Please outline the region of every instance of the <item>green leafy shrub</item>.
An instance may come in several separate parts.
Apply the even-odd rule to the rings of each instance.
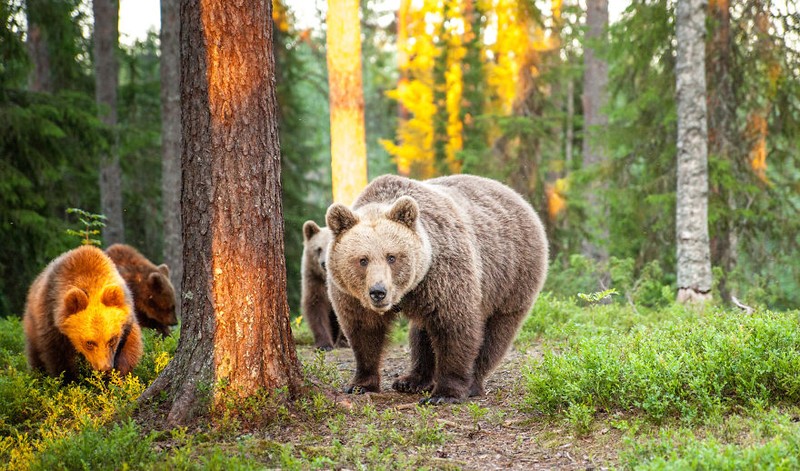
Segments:
[[[523,408],[553,414],[560,414],[575,405],[587,405],[595,409],[640,412],[651,421],[658,422],[672,415],[691,422],[721,414],[736,406],[748,406],[752,404],[771,404],[800,399],[800,380],[796,373],[800,367],[800,327],[797,313],[759,312],[751,316],[743,316],[737,312],[714,311],[693,319],[680,319],[652,327],[638,327],[623,335],[582,336],[572,341],[561,351],[546,352],[541,360],[532,361],[524,371],[526,392]]]

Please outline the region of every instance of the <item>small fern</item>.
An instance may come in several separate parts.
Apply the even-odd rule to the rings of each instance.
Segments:
[[[577,296],[580,299],[586,302],[591,304],[596,303],[607,297],[620,294],[613,288],[602,291],[588,294],[582,293],[578,293]]]

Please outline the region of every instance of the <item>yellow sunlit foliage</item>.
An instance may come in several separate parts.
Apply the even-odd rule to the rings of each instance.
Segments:
[[[762,181],[767,182],[766,172],[767,166],[766,160],[767,152],[767,146],[766,142],[767,134],[767,121],[761,112],[754,112],[749,115],[747,128],[749,136],[752,140],[752,144],[750,148],[749,155],[751,167],[754,172]]]
[[[555,183],[547,183],[545,187],[545,193],[547,198],[548,212],[548,216],[551,221],[555,221],[559,213],[560,213],[566,208],[567,204],[565,195],[566,195],[568,188],[568,183],[566,179],[560,178],[555,181]]]
[[[283,0],[273,0],[272,3],[273,10],[272,11],[272,15],[273,21],[278,30],[285,33],[289,31],[291,24],[287,8],[284,4]]]

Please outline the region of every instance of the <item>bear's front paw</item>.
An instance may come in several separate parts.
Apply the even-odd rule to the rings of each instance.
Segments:
[[[321,345],[316,347],[317,350],[325,352],[332,351],[334,347],[328,344],[329,345]]]
[[[343,391],[348,394],[363,394],[367,392],[378,392],[380,388],[366,385],[349,385],[344,388]]]
[[[393,382],[392,387],[395,391],[406,393],[420,393],[432,391],[432,381],[421,381],[418,377],[411,375],[406,375]]]
[[[460,403],[461,399],[454,397],[440,396],[423,397],[419,402],[420,405],[432,405],[455,404]]]

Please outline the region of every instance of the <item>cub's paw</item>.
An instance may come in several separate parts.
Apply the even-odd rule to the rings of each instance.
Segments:
[[[462,400],[458,398],[454,397],[442,396],[431,396],[422,398],[419,402],[420,405],[433,405],[456,404],[462,402]]]
[[[392,387],[395,391],[406,393],[420,393],[432,391],[432,381],[421,381],[416,377],[408,375],[400,378],[393,382]]]

